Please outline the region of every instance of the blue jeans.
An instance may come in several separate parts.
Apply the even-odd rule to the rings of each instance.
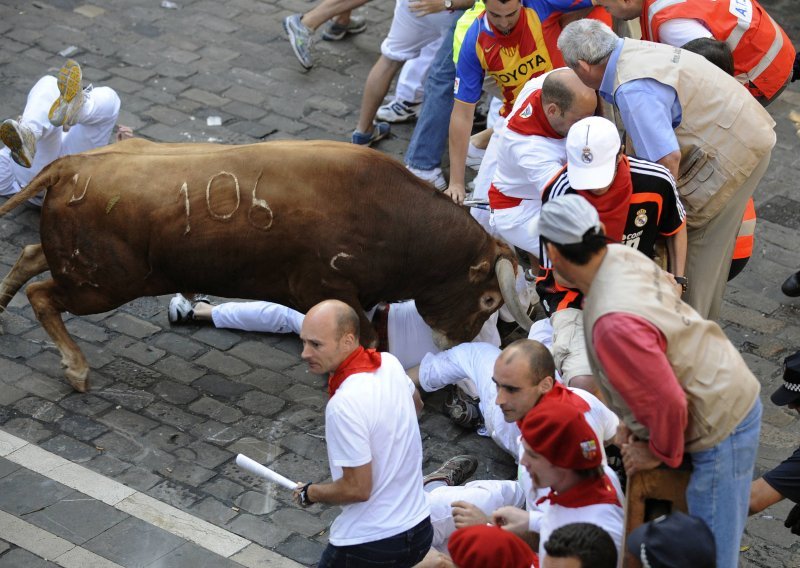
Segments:
[[[708,450],[691,453],[693,470],[687,490],[687,501],[690,514],[702,518],[713,532],[717,548],[717,568],[736,568],[738,564],[740,541],[747,521],[750,490],[759,441],[762,409],[761,401],[757,400],[755,406],[736,428],[730,436]]]
[[[404,160],[408,166],[422,170],[432,170],[441,166],[441,159],[447,144],[450,119],[454,103],[455,66],[453,62],[453,40],[456,20],[435,56],[424,85],[424,100]]]
[[[376,541],[350,546],[335,546],[329,543],[323,553],[317,568],[366,568],[370,567],[379,568],[384,567],[403,568],[412,567],[421,561],[430,549],[433,538],[433,529],[429,517],[427,517],[414,527],[391,537]]]

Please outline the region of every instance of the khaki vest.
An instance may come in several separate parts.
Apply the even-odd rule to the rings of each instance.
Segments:
[[[585,334],[591,367],[610,407],[638,438],[649,439],[649,431],[636,420],[622,397],[613,389],[593,347],[593,326],[599,318],[611,312],[623,312],[644,318],[664,334],[667,344],[666,355],[678,380],[686,394],[688,405],[688,425],[685,434],[685,451],[693,452],[711,448],[730,435],[753,407],[759,394],[760,386],[737,350],[716,323],[702,318],[687,304],[681,301],[665,272],[641,253],[629,247],[611,244],[607,248],[607,252],[586,296],[583,311]],[[641,381],[662,380],[654,376],[642,376]]]
[[[628,39],[626,38],[618,60],[614,80],[614,92],[622,84],[632,80],[650,78],[675,88],[682,110],[682,121],[675,131],[682,155],[677,183],[687,214],[687,224],[691,227],[701,227],[717,214],[775,144],[774,121],[764,108],[736,80],[705,60],[702,56],[667,45]]]

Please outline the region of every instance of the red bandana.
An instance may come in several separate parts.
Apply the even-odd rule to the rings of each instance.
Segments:
[[[530,136],[540,136],[553,139],[563,139],[564,137],[559,134],[554,130],[547,117],[543,108],[542,99],[542,90],[538,89],[528,96],[526,100],[522,102],[517,112],[508,121],[507,126],[510,130],[519,134]]]
[[[365,349],[361,345],[343,361],[329,379],[328,388],[329,396],[333,396],[342,383],[351,375],[364,372],[373,372],[381,366],[381,353],[373,349]]]
[[[607,474],[600,478],[593,478],[587,479],[579,483],[568,490],[564,494],[559,494],[552,490],[547,496],[543,497],[536,502],[537,505],[549,499],[552,505],[559,505],[568,508],[579,508],[592,505],[607,504],[621,506],[617,493]]]
[[[605,194],[597,196],[589,191],[581,191],[580,195],[585,198],[594,206],[598,213],[600,220],[604,223],[606,235],[615,242],[621,242],[627,220],[631,195],[633,190],[629,162],[624,155],[618,166],[616,174],[611,186]]]

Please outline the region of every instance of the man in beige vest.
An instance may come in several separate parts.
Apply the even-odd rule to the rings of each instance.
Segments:
[[[686,496],[690,514],[703,518],[717,539],[717,568],[734,568],[737,564],[740,539],[746,522],[751,479],[758,445],[761,413],[760,386],[742,358],[716,323],[705,319],[680,299],[673,278],[636,249],[607,242],[597,212],[584,198],[573,194],[558,197],[544,204],[537,227],[557,278],[580,290],[585,296],[583,313],[585,334],[591,368],[611,410],[618,414],[627,429],[622,432],[622,453],[628,475],[663,465],[676,468],[688,456],[693,468]]]
[[[675,178],[687,213],[688,250],[686,268],[688,287],[684,299],[704,317],[718,318],[736,237],[746,205],[767,168],[775,141],[774,120],[740,83],[701,56],[672,46],[617,37],[605,24],[591,20],[580,20],[567,25],[557,42],[566,62],[588,86],[598,89],[602,97],[618,109],[637,157],[658,162],[668,168]]]

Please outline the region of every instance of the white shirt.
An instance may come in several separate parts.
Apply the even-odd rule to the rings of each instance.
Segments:
[[[332,524],[329,541],[336,546],[346,546],[375,541],[390,537],[416,526],[429,515],[429,507],[422,486],[422,448],[417,418],[412,397],[413,385],[397,359],[389,353],[382,353],[382,366],[373,373],[357,373],[347,378],[326,405],[326,440],[332,479],[336,481],[342,477],[342,467],[357,467],[372,462],[372,491],[367,502],[342,505],[342,511]]]
[[[713,37],[710,31],[699,20],[683,18],[677,18],[664,21],[658,28],[659,42],[677,47],[681,47],[690,41],[700,38],[709,38]]]
[[[608,504],[598,504],[575,508],[569,508],[558,505],[550,505],[541,520],[540,531],[539,559],[541,564],[546,554],[544,545],[554,531],[562,526],[573,523],[590,523],[598,526],[607,532],[614,542],[619,556],[621,552],[621,546],[624,521],[624,509],[620,506]]]

